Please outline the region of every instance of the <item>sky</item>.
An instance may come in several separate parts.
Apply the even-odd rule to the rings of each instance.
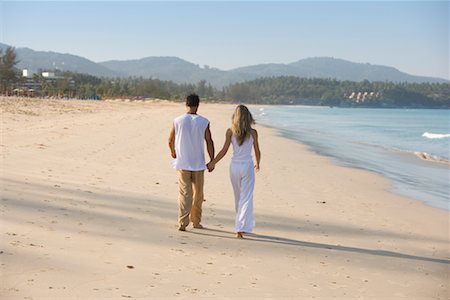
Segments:
[[[245,2],[233,1],[222,2],[218,1],[167,1],[163,2],[149,1],[76,1],[0,1],[0,42],[17,47],[27,47],[35,50],[68,53],[84,57],[96,62],[111,60],[137,59],[150,56],[176,56],[196,64],[227,70],[238,67],[264,63],[289,63],[310,57],[334,57],[356,62],[391,66],[410,74],[437,77],[449,79],[449,1],[285,1],[249,1]]]

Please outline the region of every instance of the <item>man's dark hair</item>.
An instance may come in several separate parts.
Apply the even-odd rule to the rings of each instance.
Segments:
[[[186,106],[191,107],[198,107],[199,105],[200,100],[198,95],[194,93],[190,94],[186,97]]]

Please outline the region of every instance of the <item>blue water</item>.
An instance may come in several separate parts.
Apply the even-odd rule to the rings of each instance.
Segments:
[[[449,126],[450,110],[408,109],[374,109],[279,106],[267,107],[261,108],[252,107],[252,112],[258,123],[278,129],[285,136],[307,145],[314,151],[333,158],[341,165],[364,169],[381,174],[391,180],[395,192],[420,200],[435,207],[449,209],[450,175],[449,163],[450,149],[450,130]]]

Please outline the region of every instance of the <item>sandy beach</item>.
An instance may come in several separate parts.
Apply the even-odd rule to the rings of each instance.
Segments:
[[[311,152],[303,145],[279,136],[275,130],[257,125],[262,153],[261,170],[257,175],[254,201],[256,225],[254,233],[241,240],[235,238],[233,197],[228,175],[230,153],[217,165],[215,172],[205,174],[205,201],[203,207],[203,229],[188,228],[186,232],[177,231],[177,177],[172,167],[167,140],[172,120],[185,111],[184,105],[165,101],[67,101],[0,98],[1,118],[0,283],[0,299],[259,299],[449,299],[449,212],[391,193],[389,181],[369,172],[337,166],[329,159]],[[199,113],[209,119],[217,153],[221,149],[234,107],[227,104],[200,104]]]

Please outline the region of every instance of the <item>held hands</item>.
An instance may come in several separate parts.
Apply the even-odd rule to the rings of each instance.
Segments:
[[[215,163],[211,161],[211,162],[208,163],[207,166],[209,172],[212,172],[215,168]]]

